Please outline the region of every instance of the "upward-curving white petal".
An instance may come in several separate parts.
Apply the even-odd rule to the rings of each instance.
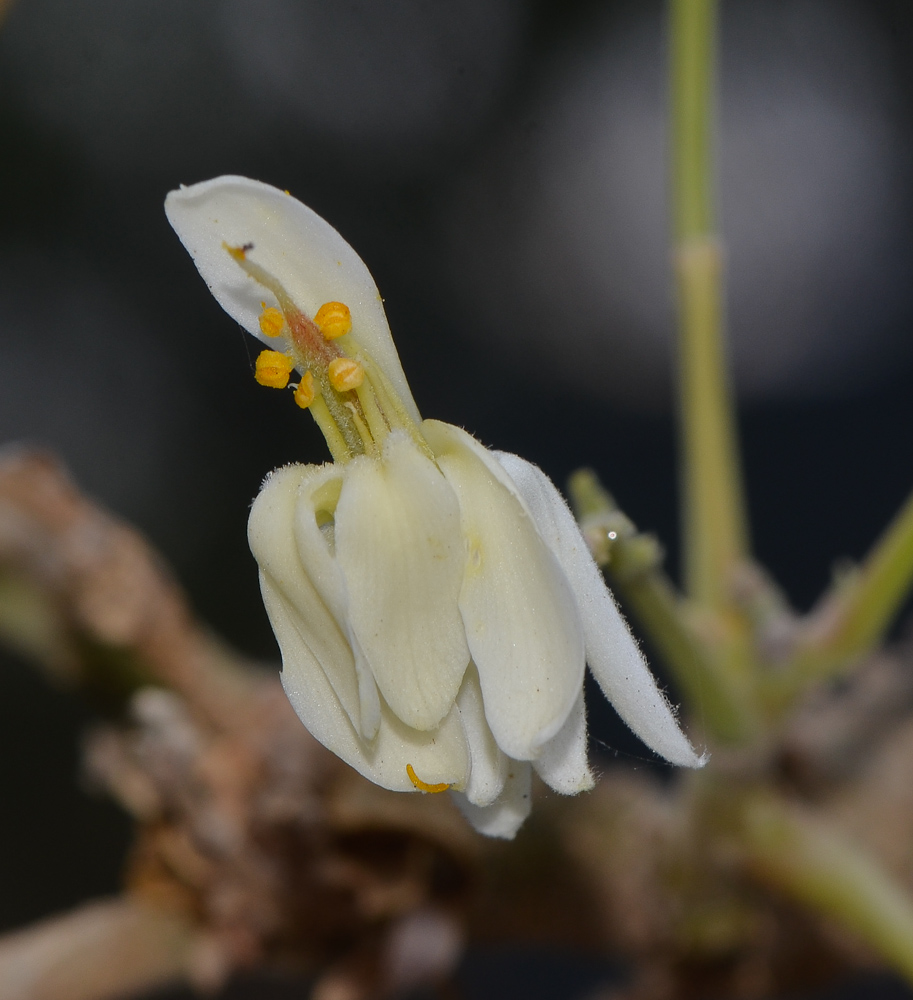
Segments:
[[[680,766],[701,767],[707,759],[697,754],[679,727],[669,703],[658,688],[646,662],[624,621],[593,559],[568,506],[550,479],[536,466],[515,455],[496,451],[495,455],[523,497],[543,537],[558,559],[576,595],[585,636],[587,661],[596,680],[623,720],[649,747],[672,763]]]
[[[258,324],[263,301],[275,306],[271,293],[247,276],[222,246],[254,245],[249,258],[278,278],[298,307],[311,317],[327,301],[341,301],[349,307],[352,315],[352,335],[380,366],[415,421],[420,419],[387,324],[380,293],[365,264],[338,232],[321,217],[287,193],[259,181],[237,176],[223,176],[169,192],[164,207],[169,221],[218,302],[245,329],[277,350],[286,350],[280,339],[263,338]]]

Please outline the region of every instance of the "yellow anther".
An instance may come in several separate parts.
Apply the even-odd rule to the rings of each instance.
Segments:
[[[324,337],[328,340],[332,340],[347,334],[352,328],[351,314],[349,308],[341,302],[327,302],[320,307],[314,317],[314,322]]]
[[[405,769],[410,780],[417,789],[423,792],[435,794],[443,792],[447,790],[451,787],[449,783],[442,782],[440,783],[427,783],[418,778],[411,764],[407,764]]]
[[[316,391],[314,385],[314,380],[312,375],[309,371],[304,373],[300,382],[294,392],[294,399],[297,405],[303,409],[307,409],[313,402],[316,396]]]
[[[289,381],[290,375],[294,367],[295,363],[292,357],[283,353],[264,349],[259,355],[255,364],[255,378],[258,383],[265,386],[275,388],[285,388]]]
[[[343,392],[356,389],[361,386],[364,380],[364,370],[361,364],[351,358],[342,357],[332,360],[328,367],[328,374],[331,385],[339,392]]]
[[[286,327],[286,321],[282,312],[278,309],[274,307],[264,308],[264,312],[259,316],[259,326],[262,333],[268,337],[276,337],[283,333]]]

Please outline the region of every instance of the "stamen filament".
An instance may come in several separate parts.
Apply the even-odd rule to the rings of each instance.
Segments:
[[[349,461],[353,458],[353,454],[341,432],[338,424],[333,418],[325,400],[322,395],[317,394],[310,406],[309,410],[324,436],[334,462],[344,463]]]
[[[403,427],[428,457],[434,460],[433,454],[415,422],[407,411],[384,373],[367,351],[359,350],[358,359],[363,366],[374,390],[381,410],[392,428],[394,422],[389,419],[388,414],[394,417],[397,425]]]
[[[375,441],[360,414],[357,402],[350,402],[344,404],[351,414],[354,423],[361,437],[365,453],[372,457],[376,455],[377,449]]]
[[[434,794],[440,793],[448,790],[452,786],[447,782],[435,783],[427,783],[417,777],[412,765],[407,763],[406,768],[407,775],[415,787],[419,790],[423,792]]]
[[[334,389],[325,370],[316,369],[316,374],[322,396],[328,415],[334,422],[339,433],[345,442],[351,457],[365,452],[361,433],[353,421],[352,413],[346,405],[346,399]]]
[[[371,434],[377,445],[381,446],[390,431],[390,426],[378,404],[373,385],[370,380],[355,390]]]

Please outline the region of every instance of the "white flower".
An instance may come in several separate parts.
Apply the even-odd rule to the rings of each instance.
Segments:
[[[489,451],[460,428],[420,417],[401,368],[376,287],[364,263],[329,224],[284,192],[246,178],[222,177],[170,193],[165,205],[168,217],[221,306],[250,332],[272,346],[258,358],[258,381],[284,387],[293,367],[302,375],[294,398],[318,420],[335,460],[331,465],[288,465],[269,476],[250,513],[249,540],[260,567],[264,601],[283,655],[283,685],[298,715],[318,740],[371,780],[394,791],[451,791],[475,828],[491,836],[512,837],[530,810],[531,769],[560,793],[574,794],[594,785],[587,761],[583,677],[586,663],[622,718],[647,745],[673,763],[693,767],[702,763],[681,731],[614,603],[565,502],[542,471],[515,455]]]

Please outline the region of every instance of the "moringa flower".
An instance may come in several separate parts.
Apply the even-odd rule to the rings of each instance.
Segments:
[[[474,827],[491,836],[512,837],[529,811],[532,769],[559,793],[574,794],[594,785],[587,761],[583,680],[586,663],[618,713],[647,745],[676,765],[701,766],[614,604],[567,505],[542,471],[515,455],[488,451],[465,430],[420,416],[400,365],[376,287],[365,265],[332,227],[288,194],[243,177],[222,177],[168,194],[166,215],[222,307],[269,348],[258,357],[255,376],[263,385],[284,388],[297,368],[294,401],[311,412],[326,437],[333,463],[282,467],[267,478],[250,514],[249,541],[260,568],[263,598],[283,656],[283,685],[298,716],[317,739],[372,781],[393,791],[450,791]]]

